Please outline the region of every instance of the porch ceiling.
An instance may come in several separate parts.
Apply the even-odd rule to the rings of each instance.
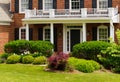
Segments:
[[[98,17],[94,18],[32,18],[22,19],[23,24],[40,24],[53,23],[64,23],[62,24],[67,23],[110,23],[111,18],[105,17]]]

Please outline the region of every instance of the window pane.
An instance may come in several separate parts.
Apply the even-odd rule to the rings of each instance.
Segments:
[[[99,5],[99,9],[104,9],[108,8],[108,0],[99,0],[99,4],[97,5]]]
[[[44,29],[45,32],[44,34],[45,38],[44,36],[45,41],[50,41],[50,28],[45,28],[45,31]]]
[[[26,30],[25,29],[21,29],[21,39],[24,40],[26,39]]]
[[[45,8],[43,9],[48,10],[53,8],[53,0],[44,0],[44,6]]]
[[[99,40],[102,41],[108,41],[108,29],[106,28],[99,28]]]
[[[71,0],[71,9],[80,9],[80,0]]]
[[[27,9],[29,8],[29,0],[21,0],[21,12],[23,12]]]

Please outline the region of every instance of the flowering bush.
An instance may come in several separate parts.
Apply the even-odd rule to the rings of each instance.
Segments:
[[[69,55],[62,52],[58,53],[54,53],[48,60],[48,64],[49,62],[48,67],[49,68],[53,70],[65,70],[67,62]]]

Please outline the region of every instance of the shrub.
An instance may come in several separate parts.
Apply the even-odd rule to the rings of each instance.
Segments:
[[[44,54],[44,56],[48,57],[52,55],[53,46],[50,42],[46,41],[30,41],[30,52],[33,53],[37,52],[38,53]]]
[[[82,72],[83,72],[87,73],[92,72],[96,70],[100,69],[100,65],[96,62],[92,60],[79,59],[72,57],[68,59],[68,65],[73,68]]]
[[[27,64],[31,64],[34,60],[34,58],[33,57],[28,55],[29,56],[24,56],[22,59],[22,63]]]
[[[39,56],[41,57],[36,57],[33,62],[34,65],[42,64],[46,64],[47,60],[48,59],[44,56]]]
[[[7,53],[3,53],[2,55],[1,53],[1,58],[5,60],[12,54]]]
[[[89,59],[98,60],[97,55],[100,54],[101,50],[104,50],[111,45],[109,44],[111,43],[99,41],[88,41],[90,42],[85,42],[78,44],[77,44],[73,47],[72,56],[76,57],[81,58]]]
[[[37,52],[38,53],[45,54],[43,55],[48,57],[52,55],[53,46],[50,42],[46,41],[30,41],[22,40],[18,40],[16,41],[12,41],[8,43],[4,46],[4,51],[7,53],[15,53],[19,55],[21,54],[25,54],[29,52],[29,53],[33,53],[32,54]]]
[[[13,53],[20,54],[25,52],[23,51],[28,51],[29,49],[29,41],[23,40],[19,40],[15,41],[12,41],[8,43],[4,46],[4,51],[8,53]]]
[[[21,62],[20,61],[20,56],[18,55],[12,55],[8,57],[6,63],[9,64],[13,64]]]
[[[51,56],[48,60],[48,68],[52,69],[53,70],[65,70],[67,62],[67,60],[69,56],[69,55],[62,52],[58,53],[56,53]]]

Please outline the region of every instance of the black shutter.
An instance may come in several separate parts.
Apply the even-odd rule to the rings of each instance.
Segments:
[[[65,0],[65,9],[69,9],[69,0]]]
[[[43,1],[42,0],[38,0],[38,9],[43,9]]]
[[[33,28],[29,28],[29,40],[33,40]]]
[[[19,0],[15,0],[15,6],[14,4],[15,8],[15,13],[18,13],[19,11]]]
[[[54,28],[54,51],[57,52],[57,28]]]
[[[84,0],[80,0],[80,8],[84,8]]]
[[[39,40],[43,40],[43,28],[38,28],[38,38]]]
[[[108,0],[108,7],[112,7],[112,0]]]
[[[57,0],[53,0],[53,9],[57,9]]]
[[[97,0],[92,0],[92,8],[97,8]]]
[[[14,33],[14,38],[15,40],[19,40],[19,28],[15,28]]]
[[[92,40],[95,41],[97,40],[97,28],[95,27],[93,28],[92,29]]]
[[[32,0],[29,0],[29,9],[32,9]]]

